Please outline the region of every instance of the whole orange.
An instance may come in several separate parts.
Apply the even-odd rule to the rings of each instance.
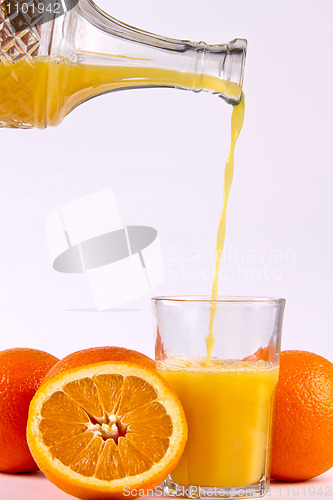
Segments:
[[[39,469],[32,457],[27,444],[26,435],[26,428],[28,416],[29,404],[40,385],[41,380],[53,365],[60,360],[50,354],[39,350],[27,348],[14,348],[0,352],[0,468],[1,472],[29,472]]]
[[[304,351],[292,350],[282,352],[280,359],[280,373],[276,396],[273,430],[272,459],[272,478],[288,481],[300,481],[313,478],[329,470],[333,465],[333,363],[318,355]]]

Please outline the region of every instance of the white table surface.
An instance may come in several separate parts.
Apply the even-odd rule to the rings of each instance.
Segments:
[[[42,473],[37,472],[29,474],[8,474],[0,473],[0,500],[69,500],[74,498],[66,494],[57,488],[44,477]],[[305,498],[314,499],[333,500],[333,468],[331,470],[319,477],[305,482],[295,483],[272,482],[270,493],[265,498],[273,500],[277,500],[283,498],[297,499],[301,500]],[[163,498],[160,496],[156,497],[155,498]]]

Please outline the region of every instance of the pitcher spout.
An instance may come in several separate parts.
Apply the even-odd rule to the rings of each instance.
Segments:
[[[180,88],[197,92],[206,91],[219,95],[228,102],[234,105],[239,103],[241,96],[247,45],[247,40],[239,38],[235,39],[228,43],[210,45],[204,42],[195,42],[170,38],[147,32],[121,22],[104,12],[90,0],[79,0],[75,8],[71,10],[63,20],[63,28],[57,30],[61,35],[60,39],[53,35],[52,52],[57,53],[75,62],[84,64],[116,65],[128,68],[132,67],[145,69],[149,68],[170,71],[168,78],[148,82],[143,79],[141,87],[151,86],[160,86]]]

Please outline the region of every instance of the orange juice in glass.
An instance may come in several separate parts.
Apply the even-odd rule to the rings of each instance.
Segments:
[[[156,298],[154,302],[154,309],[156,344],[156,359],[160,371],[177,394],[184,408],[189,428],[188,442],[178,465],[166,479],[165,492],[169,495],[193,498],[263,497],[269,486],[269,478],[272,418],[275,390],[278,379],[278,359],[280,344],[283,312],[285,301],[281,299],[252,299],[230,298],[216,301],[214,328],[215,343],[210,361],[206,356],[206,340],[211,309],[211,299],[197,298]]]

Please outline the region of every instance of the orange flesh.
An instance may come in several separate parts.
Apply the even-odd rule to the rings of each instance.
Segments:
[[[109,481],[139,474],[148,470],[164,456],[168,449],[173,427],[172,422],[163,405],[157,401],[157,391],[148,383],[139,377],[114,374],[103,374],[70,382],[63,386],[62,390],[53,393],[42,406],[39,428],[43,442],[49,449],[51,455],[73,471],[85,476]]]

